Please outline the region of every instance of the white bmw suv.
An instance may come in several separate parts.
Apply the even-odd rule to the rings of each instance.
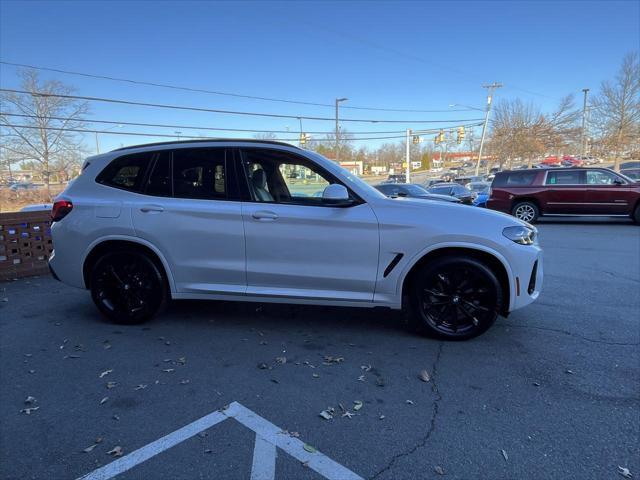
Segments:
[[[69,285],[89,289],[97,308],[112,321],[127,323],[143,322],[160,312],[169,299],[209,299],[370,307],[407,308],[412,325],[424,332],[451,339],[471,338],[485,332],[497,318],[536,300],[542,286],[542,253],[536,242],[537,229],[510,216],[479,208],[434,201],[387,197],[321,155],[279,142],[240,140],[209,140],[160,143],[124,148],[86,159],[81,176],[57,198],[52,211],[54,251],[49,261],[54,277]]]

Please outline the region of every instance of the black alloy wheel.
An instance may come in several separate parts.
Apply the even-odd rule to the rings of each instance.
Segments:
[[[149,258],[145,255],[136,251],[119,251],[106,254],[98,259],[91,272],[90,286],[92,298],[98,309],[109,319],[117,323],[128,324],[134,324],[143,322],[151,318],[161,311],[165,304],[168,296],[167,291],[167,284],[161,269]]]
[[[473,258],[457,257],[442,257],[424,266],[414,279],[412,296],[413,320],[415,326],[421,331],[444,339],[461,340],[472,338],[485,332],[495,321],[502,306],[502,291],[498,280],[492,270],[483,263]]]

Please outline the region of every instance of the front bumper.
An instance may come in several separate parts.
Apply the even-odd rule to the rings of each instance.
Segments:
[[[537,247],[528,247],[523,246],[522,249],[528,249],[527,255],[518,255],[519,259],[512,264],[515,286],[515,294],[510,303],[510,311],[516,310],[532,303],[538,298],[542,290],[544,273],[543,262],[543,253],[541,249]]]

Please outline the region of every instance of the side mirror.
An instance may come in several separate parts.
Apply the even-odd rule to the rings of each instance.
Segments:
[[[620,179],[616,178],[615,180],[614,178],[613,184],[616,185],[623,185],[623,181]]]
[[[339,184],[331,184],[325,188],[323,192],[322,197],[324,203],[337,206],[341,206],[350,205],[352,201],[349,196],[349,192],[343,185]]]

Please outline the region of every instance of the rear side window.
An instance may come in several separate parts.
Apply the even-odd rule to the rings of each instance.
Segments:
[[[579,185],[585,183],[583,177],[584,171],[572,170],[566,171],[549,171],[547,174],[546,185]]]
[[[537,172],[528,172],[530,171],[522,172],[514,172],[510,171],[508,172],[500,173],[495,177],[494,182],[494,186],[528,186],[532,185],[537,174]]]
[[[180,198],[205,199],[227,199],[227,174],[225,149],[217,149],[185,149],[175,150],[173,154],[173,196]]]
[[[429,189],[430,193],[445,195],[449,195],[453,192],[452,191],[451,187],[436,187],[434,188]]]
[[[140,192],[142,188],[147,169],[149,168],[154,152],[144,152],[120,157],[114,160],[100,173],[96,179],[98,183],[109,186],[126,190]]]

